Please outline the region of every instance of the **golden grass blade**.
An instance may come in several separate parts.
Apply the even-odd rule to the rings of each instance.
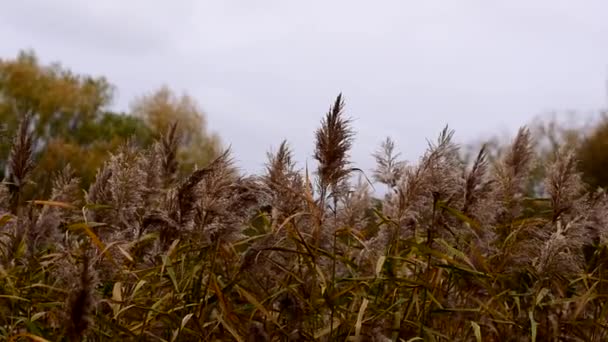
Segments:
[[[538,322],[535,321],[534,316],[532,311],[529,311],[529,316],[531,327],[531,342],[535,342],[536,341],[538,325]]]
[[[29,333],[20,333],[18,334],[13,336],[9,338],[9,341],[11,342],[15,341],[15,342],[19,341],[19,337],[26,337],[30,339],[31,341],[40,342],[50,342],[49,340],[45,339],[42,337]]]
[[[387,258],[383,255],[379,257],[376,263],[375,272],[375,276],[378,277],[379,277],[382,271],[386,259]]]
[[[58,201],[44,200],[33,200],[27,202],[39,205],[45,205],[63,208],[66,209],[77,209],[75,206],[69,203],[62,202]]]
[[[470,322],[474,332],[475,337],[477,342],[482,342],[482,337],[480,325],[473,321],[472,321]]]
[[[218,316],[218,320],[229,332],[237,341],[238,342],[245,342],[245,341],[238,333],[236,329],[227,322],[220,316]]]
[[[25,298],[14,295],[0,295],[0,298],[4,298],[13,300],[20,301],[30,302],[32,300]]]
[[[134,262],[134,260],[132,256],[120,246],[116,246],[119,252],[124,256],[131,262]]]
[[[133,300],[138,291],[147,283],[146,281],[142,279],[136,285],[131,294],[130,300]]]
[[[319,339],[324,336],[328,334],[332,331],[339,328],[339,327],[342,323],[342,321],[338,318],[334,318],[333,321],[333,325],[331,324],[325,327],[320,329],[314,333],[314,336],[315,340]]]
[[[112,293],[112,303],[110,304],[113,310],[115,319],[117,317],[121,307],[122,301],[123,303],[122,292],[122,283],[117,281],[114,285]]]
[[[261,312],[267,319],[276,324],[278,324],[275,318],[254,296],[243,288],[241,286],[237,285],[236,287],[239,293],[245,297],[251,304],[255,306],[255,308]]]
[[[89,237],[94,245],[98,248],[99,252],[106,256],[118,269],[118,264],[114,260],[111,255],[107,253],[106,246],[93,231],[89,225],[89,224],[82,222],[78,223],[67,226],[69,230],[77,230],[75,231],[81,230],[85,232]]]
[[[355,326],[355,341],[361,341],[361,336],[360,336],[362,325],[363,319],[365,312],[366,309],[370,301],[366,298],[364,298],[358,312],[357,320]]]

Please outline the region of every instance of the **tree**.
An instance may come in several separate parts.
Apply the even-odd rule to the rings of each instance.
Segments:
[[[207,125],[206,116],[192,97],[186,94],[179,96],[175,95],[167,86],[163,86],[156,91],[140,97],[133,102],[131,109],[133,115],[143,120],[157,137],[166,133],[173,123],[177,122],[180,135],[180,147],[178,153],[178,158],[185,171],[196,166],[202,167],[211,161],[214,157],[218,156],[221,148],[219,138],[216,134],[207,132]]]
[[[50,190],[49,174],[61,170],[68,162],[77,171],[85,187],[93,178],[96,170],[110,152],[129,138],[142,145],[151,143],[152,133],[141,119],[106,111],[112,99],[113,88],[104,77],[99,77],[77,74],[56,63],[48,65],[41,65],[33,51],[21,51],[15,59],[0,60],[0,120],[4,125],[5,135],[13,135],[21,119],[26,115],[31,116],[31,129],[35,140],[34,151],[38,166],[32,175],[32,179],[37,185],[31,195],[42,196]],[[0,178],[6,176],[6,161],[9,153],[10,139],[2,139],[0,146]]]
[[[109,153],[115,151],[128,140],[140,147],[148,146],[153,142],[151,130],[139,119],[129,115],[110,112],[101,113],[99,118],[85,122],[78,131],[74,132],[73,137],[56,137],[48,141],[43,152],[39,157],[38,165],[40,170],[61,170],[65,165],[70,164],[80,179],[83,186],[87,187],[95,178],[97,169],[107,160]],[[36,183],[45,188],[51,188],[50,177],[38,177]]]
[[[100,110],[109,105],[112,98],[112,86],[102,77],[95,78],[87,75],[78,75],[56,63],[46,66],[40,65],[34,52],[21,51],[15,60],[0,60],[0,117],[7,125],[9,129],[14,129],[22,116],[29,113],[34,121],[36,137],[42,145],[55,136],[67,136],[87,122],[92,120],[98,116]]]
[[[579,162],[579,170],[582,172],[583,180],[594,188],[600,187],[605,189],[608,188],[608,172],[606,172],[606,165],[608,165],[608,118],[605,114],[600,121],[582,140],[577,150],[577,155]]]

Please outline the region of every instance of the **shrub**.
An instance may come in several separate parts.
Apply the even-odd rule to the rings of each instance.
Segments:
[[[20,194],[32,168],[31,141],[27,129],[18,129],[9,160],[10,176],[0,190],[0,337],[15,340],[87,341],[124,340],[192,341],[199,340],[274,341],[309,340],[330,341],[473,341],[568,340],[601,341],[608,339],[606,301],[607,223],[607,200],[604,192],[587,192],[581,182],[572,152],[562,149],[547,169],[547,198],[526,198],[526,185],[534,158],[529,131],[521,129],[508,151],[495,167],[490,167],[483,148],[470,168],[459,160],[452,132],[446,128],[416,164],[400,161],[389,138],[375,155],[378,165],[373,178],[389,189],[383,199],[373,199],[368,182],[352,182],[354,169],[347,156],[354,137],[340,95],[325,117],[316,135],[315,157],[319,165],[314,175],[296,168],[289,145],[285,141],[269,158],[265,175],[244,177],[233,167],[229,151],[182,179],[178,173],[176,125],[148,149],[126,144],[99,169],[95,181],[82,196],[70,167],[56,176],[50,200],[25,202]]]

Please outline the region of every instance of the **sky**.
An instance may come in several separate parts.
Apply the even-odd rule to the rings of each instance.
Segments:
[[[186,92],[195,98],[207,115],[209,128],[220,135],[224,144],[231,146],[238,166],[249,172],[261,172],[267,151],[276,149],[283,139],[289,140],[301,167],[312,162],[314,131],[340,91],[346,100],[346,115],[352,118],[357,134],[352,153],[354,164],[368,172],[373,166],[371,154],[386,136],[394,138],[404,159],[415,161],[446,124],[456,131],[455,139],[463,144],[502,132],[512,133],[539,114],[572,111],[591,114],[607,107],[608,53],[608,2],[604,0],[571,1],[551,0],[468,0],[332,1],[246,0],[196,1],[111,0],[97,1],[66,0],[7,0],[0,6],[0,58],[14,58],[21,49],[33,49],[43,63],[58,62],[76,72],[105,77],[117,88],[112,108],[127,111],[133,99],[167,85],[178,93]]]

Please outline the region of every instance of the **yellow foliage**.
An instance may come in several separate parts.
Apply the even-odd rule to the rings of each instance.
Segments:
[[[207,164],[215,157],[219,155],[220,143],[218,136],[207,131],[207,123],[205,115],[196,102],[191,96],[184,94],[177,96],[167,86],[163,86],[155,92],[139,97],[132,105],[132,114],[143,119],[157,136],[164,134],[173,123],[177,121],[180,139],[180,148],[178,152],[179,162],[189,169],[195,165],[202,166]]]

